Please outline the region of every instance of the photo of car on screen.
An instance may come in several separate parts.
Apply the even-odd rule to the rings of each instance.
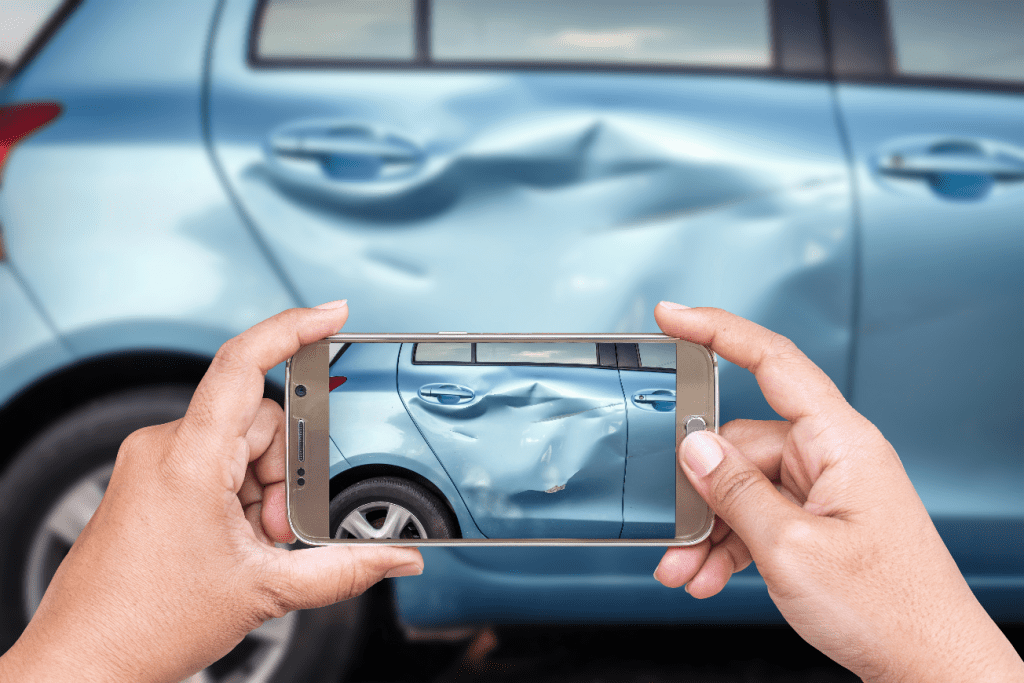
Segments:
[[[676,491],[675,458],[676,346],[672,343],[421,343],[332,343],[329,363],[330,531],[332,538],[670,539],[675,536]],[[346,482],[346,472],[369,464],[419,473],[415,477],[384,474]]]

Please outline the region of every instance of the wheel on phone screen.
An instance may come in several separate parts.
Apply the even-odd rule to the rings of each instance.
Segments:
[[[163,385],[140,388],[99,398],[54,421],[13,457],[0,478],[0,571],[0,652],[6,651],[16,640],[36,609],[53,574],[99,504],[110,477],[116,454],[123,439],[136,429],[177,419],[184,414],[195,388],[181,385]],[[269,621],[252,632],[230,653],[188,680],[195,682],[278,683],[295,680],[337,683],[354,661],[369,612],[367,594],[323,609],[297,612]]]
[[[422,485],[410,480],[393,476],[382,476],[363,480],[344,489],[333,498],[330,505],[330,520],[333,539],[402,539],[453,538],[458,536],[454,519],[444,503]]]

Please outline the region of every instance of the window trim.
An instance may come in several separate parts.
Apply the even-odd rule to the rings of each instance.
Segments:
[[[415,342],[411,354],[411,364],[416,365],[464,366],[527,367],[554,367],[617,370],[630,370],[646,372],[676,373],[676,369],[664,368],[643,367],[639,365],[639,355],[636,344],[632,344],[634,353],[637,359],[637,365],[628,365],[629,361],[620,352],[626,344],[615,343],[616,364],[602,364],[600,342],[595,342],[597,357],[595,364],[545,363],[517,362],[484,362],[476,360],[477,348],[477,342],[471,342],[471,361],[432,361],[416,360],[416,353],[419,342]],[[425,343],[466,343],[464,342],[421,342]],[[478,342],[481,343],[494,343],[492,342]]]
[[[781,66],[789,61],[779,51],[793,48],[788,41],[779,41],[789,24],[779,21],[779,16],[791,16],[790,7],[795,3],[812,2],[820,16],[824,16],[820,7],[821,0],[766,0],[769,36],[769,65],[764,68],[649,62],[651,63],[548,61],[435,60],[430,57],[431,17],[431,0],[413,0],[414,57],[410,59],[356,59],[270,58],[259,56],[258,47],[265,7],[270,0],[258,0],[255,4],[249,27],[246,61],[249,67],[258,70],[334,70],[351,69],[413,71],[479,71],[484,70],[538,72],[635,73],[668,74],[707,74],[740,76],[827,79],[828,58],[824,22],[820,25],[821,70],[786,70]]]
[[[471,342],[471,361],[424,361],[416,359],[416,350],[420,342],[415,342],[413,346],[411,359],[412,365],[441,365],[464,366],[482,366],[515,367],[521,366],[536,367],[596,368],[597,369],[616,369],[616,366],[601,365],[598,349],[598,342],[581,342],[595,345],[595,362],[591,364],[550,363],[514,362],[486,362],[477,360],[477,342]],[[466,343],[464,342],[421,342],[425,343]],[[484,343],[502,343],[500,342],[480,342]]]

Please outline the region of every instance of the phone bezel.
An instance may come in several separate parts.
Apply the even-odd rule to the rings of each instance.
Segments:
[[[715,514],[693,489],[677,461],[676,466],[676,513],[677,535],[682,525],[679,518],[692,519],[702,515],[702,522],[696,531],[671,539],[500,539],[478,538],[439,539],[334,539],[318,533],[322,528],[329,535],[329,479],[306,476],[304,487],[296,484],[298,467],[328,468],[329,399],[327,390],[329,343],[512,342],[675,343],[677,352],[676,394],[678,407],[681,395],[686,395],[694,406],[702,405],[704,412],[676,411],[676,447],[685,438],[685,421],[694,416],[702,417],[710,430],[718,431],[719,405],[718,367],[716,354],[707,347],[661,334],[586,334],[544,333],[540,334],[443,332],[430,334],[390,333],[370,334],[350,333],[333,335],[302,348],[286,364],[285,412],[286,416],[286,497],[289,523],[297,538],[306,544],[319,545],[342,543],[446,547],[470,545],[503,546],[687,546],[699,543],[710,535]],[[683,386],[680,371],[681,349],[693,359],[699,355],[712,385],[712,396],[708,398],[706,383],[700,391],[690,385]],[[298,422],[301,418],[304,425],[304,461],[298,461]],[[307,394],[299,400],[292,400],[298,384],[305,385]],[[292,413],[301,404],[301,412]]]

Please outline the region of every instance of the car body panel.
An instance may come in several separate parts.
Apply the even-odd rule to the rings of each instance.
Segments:
[[[57,120],[20,143],[5,163],[0,208],[6,251],[32,296],[76,361],[104,354],[157,349],[211,357],[221,343],[256,322],[297,303],[229,199],[212,166],[203,139],[200,103],[205,50],[216,3],[208,0],[161,4],[88,2],[74,11],[41,54],[3,88],[0,101],[45,100],[59,102],[63,110]],[[11,396],[22,388],[17,382],[3,384]],[[283,385],[283,367],[274,369],[271,377]],[[70,64],[62,55],[77,55]]]
[[[399,365],[398,390],[413,419],[460,491],[479,528],[488,538],[618,538],[622,527],[622,492],[626,445],[626,414],[616,368],[527,365],[412,363],[414,344],[404,344]],[[469,388],[474,395],[470,401],[447,406],[420,396],[422,386],[447,383]],[[596,363],[596,344],[579,345],[592,347]]]
[[[348,297],[353,307],[346,331],[385,332],[466,331],[655,332],[652,308],[661,299],[720,306],[763,323],[791,337],[843,387],[847,377],[852,309],[853,246],[851,188],[828,83],[720,75],[393,68],[254,68],[247,60],[253,5],[246,0],[227,0],[212,48],[209,108],[211,140],[225,179],[305,301]],[[314,182],[301,189],[280,170],[273,143],[301,126],[321,126],[327,122],[385,130],[409,142],[432,160],[413,186],[336,183],[333,200]],[[722,364],[722,383],[732,388],[723,404],[724,415],[773,416],[747,372]]]
[[[10,264],[0,262],[0,309],[3,313],[3,319],[0,323],[0,406],[6,404],[19,389],[44,376],[54,369],[69,364],[74,359],[26,293]]]
[[[1024,483],[1024,314],[1024,94],[844,84],[837,91],[854,158],[859,189],[862,242],[861,308],[853,387],[853,405],[877,425],[898,452],[910,478],[960,564],[984,565],[989,574],[1024,574],[1024,553],[1009,553],[997,543],[965,542],[967,537],[989,535],[988,526],[1016,528],[1017,548],[1024,537],[1021,488]],[[890,175],[882,170],[895,154],[903,157],[907,166],[917,154],[927,164],[999,161],[1018,164],[1022,173],[1013,180],[986,182],[986,176],[948,173],[918,176]],[[958,527],[963,531],[951,537],[948,531]]]
[[[625,478],[623,496],[623,538],[672,538],[676,535],[675,521],[675,443],[676,413],[674,407],[667,404],[656,408],[650,404],[638,403],[635,398],[637,394],[649,395],[655,392],[675,395],[677,374],[644,370],[626,370],[620,368],[619,372],[622,389],[625,399],[629,427]]]
[[[329,370],[329,376],[345,376],[347,381],[330,393],[330,431],[332,448],[329,473],[332,478],[346,470],[367,465],[386,465],[414,472],[438,489],[456,516],[463,538],[478,538],[483,537],[454,484],[410,417],[397,389],[397,368],[400,348],[407,345],[386,343],[351,344]]]

